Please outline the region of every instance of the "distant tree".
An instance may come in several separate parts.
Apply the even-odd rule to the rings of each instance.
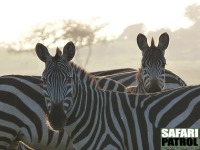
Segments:
[[[118,39],[121,40],[129,40],[131,41],[136,39],[137,34],[141,32],[142,33],[143,33],[145,32],[145,28],[144,24],[140,23],[138,24],[133,24],[126,27],[123,32],[119,37]]]
[[[183,14],[191,20],[191,21],[195,22],[199,20],[200,20],[200,5],[199,5],[195,3],[196,4],[189,5],[185,10],[185,14]]]
[[[67,42],[69,41],[73,41],[76,46],[77,51],[76,56],[76,60],[80,63],[79,53],[79,49],[83,47],[88,47],[89,51],[88,56],[83,66],[86,66],[89,60],[91,54],[92,46],[95,43],[108,41],[108,39],[104,36],[100,36],[98,33],[107,25],[105,24],[96,24],[96,19],[92,19],[88,24],[84,23],[82,23],[72,20],[61,20],[56,22],[52,22],[40,24],[38,24],[31,28],[30,32],[29,32],[25,35],[23,35],[21,40],[11,43],[7,44],[7,49],[11,52],[16,52],[33,51],[35,46],[38,42],[42,43],[46,46],[52,48],[52,47],[56,47],[58,45],[63,45]]]

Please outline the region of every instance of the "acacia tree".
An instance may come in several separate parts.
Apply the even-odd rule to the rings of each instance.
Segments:
[[[196,3],[193,4],[188,6],[185,10],[185,14],[183,14],[191,20],[191,21],[195,22],[200,20],[200,5],[199,5]]]
[[[83,47],[88,47],[89,50],[87,58],[84,65],[82,66],[86,66],[89,60],[91,53],[92,48],[91,46],[96,43],[108,41],[107,37],[99,36],[98,33],[107,25],[105,24],[96,25],[96,19],[91,20],[88,24],[82,23],[72,20],[61,20],[56,22],[52,22],[40,24],[38,24],[31,28],[30,32],[28,32],[28,34],[22,36],[22,39],[14,43],[7,44],[7,49],[13,52],[13,51],[18,52],[33,51],[33,47],[35,47],[35,44],[39,42],[42,43],[48,47],[55,47],[58,45],[63,45],[68,41],[73,41],[76,46],[77,51],[76,55],[76,59],[80,64],[79,49]]]

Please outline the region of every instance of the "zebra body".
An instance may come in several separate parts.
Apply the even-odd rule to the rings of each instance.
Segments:
[[[66,124],[66,129],[73,141],[73,143],[77,149],[145,149],[155,150],[160,149],[160,129],[163,128],[193,128],[191,127],[200,128],[200,121],[199,110],[200,102],[200,86],[190,86],[158,93],[150,94],[132,94],[120,92],[109,91],[105,91],[99,88],[94,79],[83,70],[74,64],[69,62],[74,55],[75,48],[72,42],[69,42],[64,48],[62,56],[58,50],[55,57],[51,57],[47,49],[43,45],[39,44],[36,47],[36,51],[39,58],[44,61],[46,66],[42,76],[44,83],[43,89],[44,89],[45,98],[49,113],[48,118],[49,123],[54,130],[61,130]],[[60,80],[55,80],[56,78]]]
[[[126,87],[135,86],[139,85],[138,84],[138,81],[136,79],[138,72],[137,70],[129,71],[121,73],[120,72],[113,74],[108,75],[104,75],[103,72],[101,76],[95,76],[95,77],[99,78],[97,77],[105,78],[109,78],[119,82]],[[187,84],[177,75],[169,70],[165,69],[165,88],[163,89],[170,89],[177,88],[185,86],[187,86]],[[93,75],[93,71],[91,74]],[[112,70],[108,71],[111,72],[111,71]],[[96,73],[95,71],[94,74]]]

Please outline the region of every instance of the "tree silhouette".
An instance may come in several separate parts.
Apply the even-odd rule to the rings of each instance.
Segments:
[[[88,55],[85,62],[84,67],[86,66],[89,60],[91,53],[92,49],[92,45],[99,42],[104,42],[109,40],[105,37],[98,34],[106,25],[107,24],[96,24],[96,19],[92,19],[88,24],[82,23],[72,20],[62,20],[55,22],[51,22],[40,24],[38,24],[32,27],[30,31],[25,35],[23,35],[21,39],[15,42],[9,43],[6,44],[6,47],[9,52],[29,52],[27,51],[33,52],[35,45],[39,42],[50,48],[55,47],[58,45],[63,45],[69,41],[73,41],[76,46],[77,51],[76,56],[76,60],[81,64],[80,58],[79,55],[79,49],[83,47],[88,47],[89,50]]]
[[[199,20],[200,18],[200,5],[199,5],[195,3],[193,4],[188,6],[185,10],[185,14],[184,15],[192,21],[195,22]]]

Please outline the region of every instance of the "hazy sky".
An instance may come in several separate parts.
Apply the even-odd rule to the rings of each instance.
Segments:
[[[196,3],[200,4],[200,0],[134,0],[7,0],[3,1],[0,1],[0,17],[1,21],[0,26],[0,40],[12,40],[18,37],[20,33],[28,30],[32,26],[37,23],[55,20],[64,19],[71,19],[84,22],[89,20],[93,17],[100,17],[99,22],[104,23],[109,23],[106,29],[103,31],[109,35],[118,35],[122,32],[124,28],[131,24],[140,23],[145,24],[147,30],[154,30],[162,27],[166,27],[170,28],[174,30],[181,27],[186,27],[191,25],[191,23],[188,19],[184,17],[184,9],[189,5]]]

